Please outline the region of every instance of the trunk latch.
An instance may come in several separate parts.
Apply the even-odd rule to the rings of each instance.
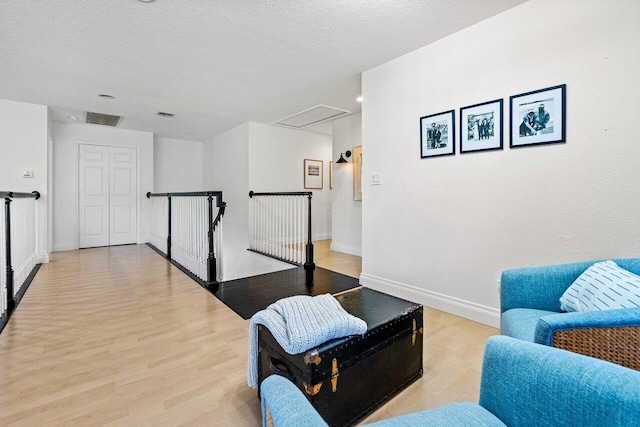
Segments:
[[[334,358],[332,361],[331,381],[332,385],[332,391],[336,393],[337,387],[337,383],[339,375],[337,359]]]

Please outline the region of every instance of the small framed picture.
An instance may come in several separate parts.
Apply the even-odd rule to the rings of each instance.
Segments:
[[[511,126],[510,147],[517,147],[531,145],[555,143],[561,143],[566,141],[566,84],[516,95],[510,97],[510,106]]]
[[[503,149],[502,122],[503,124],[503,99],[496,100],[461,108],[460,113],[460,153],[489,150],[499,150]]]
[[[454,110],[426,116],[420,118],[420,138],[421,158],[455,154],[455,123]]]
[[[323,160],[304,159],[304,189],[323,189]]]

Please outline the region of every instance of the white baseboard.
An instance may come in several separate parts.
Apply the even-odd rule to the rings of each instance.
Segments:
[[[328,240],[332,238],[332,233],[330,232],[327,232],[323,233],[317,233],[312,235],[312,241]]]
[[[500,322],[500,311],[496,309],[446,295],[426,290],[405,284],[362,273],[360,276],[360,284],[375,290],[413,301],[429,307],[450,313],[474,321],[494,327],[499,328]]]
[[[362,256],[362,248],[360,247],[355,246],[332,242],[330,246],[330,250],[339,252],[358,256]]]
[[[77,244],[74,242],[65,242],[61,243],[55,243],[53,246],[53,252],[64,251],[73,250],[77,250],[78,248]]]
[[[49,263],[49,254],[45,253],[43,254],[36,254],[36,255],[35,259],[36,263],[41,263],[39,264],[45,263]]]

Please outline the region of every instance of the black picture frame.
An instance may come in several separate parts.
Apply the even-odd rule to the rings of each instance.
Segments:
[[[461,108],[460,113],[460,154],[464,153],[493,150],[503,150],[503,99],[494,100]]]
[[[566,83],[555,86],[515,95],[510,97],[510,148],[545,144],[562,143],[566,142]]]
[[[455,111],[451,110],[435,114],[424,116],[420,118],[420,146],[421,158],[433,157],[447,155],[455,155]]]

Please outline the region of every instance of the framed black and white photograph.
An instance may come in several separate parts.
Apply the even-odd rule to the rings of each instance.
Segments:
[[[561,143],[566,141],[566,84],[516,95],[510,97],[510,106],[511,126],[510,147],[516,147],[541,144]]]
[[[304,189],[323,189],[323,160],[304,159]]]
[[[426,116],[420,118],[420,136],[421,158],[455,154],[455,123],[454,110]]]
[[[502,133],[503,113],[503,99],[496,100],[461,108],[460,113],[460,152],[463,153],[488,150],[499,150],[503,149],[503,137]]]

